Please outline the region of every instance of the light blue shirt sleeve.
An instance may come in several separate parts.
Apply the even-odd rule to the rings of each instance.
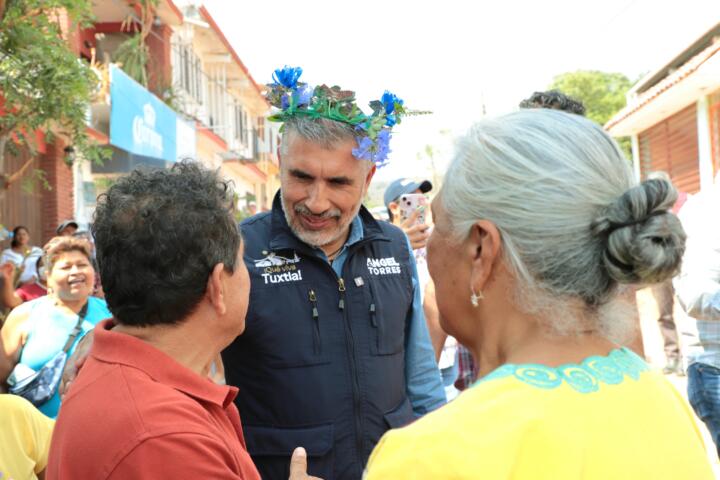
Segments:
[[[408,239],[407,246],[409,250],[413,289],[413,303],[406,320],[407,329],[405,351],[405,373],[407,385],[407,393],[415,415],[419,417],[446,404],[446,397],[440,373],[436,361],[425,319],[417,269],[412,249]]]
[[[695,244],[689,241],[683,261],[682,272],[674,279],[675,292],[677,297],[687,314],[696,320],[711,321],[720,321],[720,244],[712,248],[694,250]]]
[[[675,291],[678,299],[688,315],[696,320],[709,321],[720,321],[720,227],[717,222],[710,220],[720,207],[720,192],[710,191],[688,200],[679,215],[687,236],[681,272],[674,280]]]

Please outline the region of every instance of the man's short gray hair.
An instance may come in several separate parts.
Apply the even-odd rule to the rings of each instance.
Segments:
[[[290,118],[284,123],[282,139],[280,147],[283,155],[287,154],[288,149],[292,139],[296,136],[319,145],[325,148],[331,149],[349,140],[355,140],[354,127],[348,124],[324,118],[317,118],[317,119],[302,115],[297,115]]]
[[[456,240],[465,239],[472,225],[480,219],[491,220],[500,231],[506,262],[519,279],[515,299],[521,309],[546,319],[556,332],[567,333],[585,328],[577,322],[578,315],[595,323],[598,330],[615,339],[627,335],[627,323],[604,314],[617,292],[618,283],[655,283],[671,277],[678,271],[684,248],[685,235],[677,218],[670,211],[678,193],[666,180],[649,180],[636,186],[629,164],[614,141],[596,124],[577,115],[543,109],[521,111],[479,122],[459,141],[456,155],[448,170],[441,200],[450,218]]]

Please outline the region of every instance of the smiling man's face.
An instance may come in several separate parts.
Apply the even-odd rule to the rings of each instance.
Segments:
[[[375,166],[355,158],[352,154],[352,149],[357,147],[357,143],[350,139],[329,150],[313,142],[292,135],[287,139],[290,143],[281,157],[281,187],[282,203],[288,223],[294,234],[304,242],[312,246],[322,248],[327,253],[342,245],[347,237],[350,224],[359,211],[364,196],[375,171]]]

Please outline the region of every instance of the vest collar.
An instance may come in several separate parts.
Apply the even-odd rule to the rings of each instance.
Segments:
[[[311,252],[315,249],[298,239],[290,228],[285,217],[280,196],[280,190],[274,197],[271,215],[271,237],[269,246],[272,251],[290,249],[307,252]],[[352,244],[355,245],[372,241],[390,241],[383,231],[379,223],[363,205],[360,209],[358,216],[362,224],[363,238]]]

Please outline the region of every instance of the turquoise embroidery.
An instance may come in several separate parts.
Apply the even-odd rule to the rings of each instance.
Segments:
[[[622,382],[626,376],[638,381],[642,372],[649,370],[648,366],[642,359],[626,348],[613,350],[608,356],[593,356],[586,359],[580,364],[566,364],[555,368],[537,364],[525,364],[519,365],[507,364],[500,367],[478,381],[475,385],[491,380],[513,376],[520,381],[539,388],[552,389],[559,387],[564,382],[580,393],[591,393],[598,390],[601,383],[614,385]]]

